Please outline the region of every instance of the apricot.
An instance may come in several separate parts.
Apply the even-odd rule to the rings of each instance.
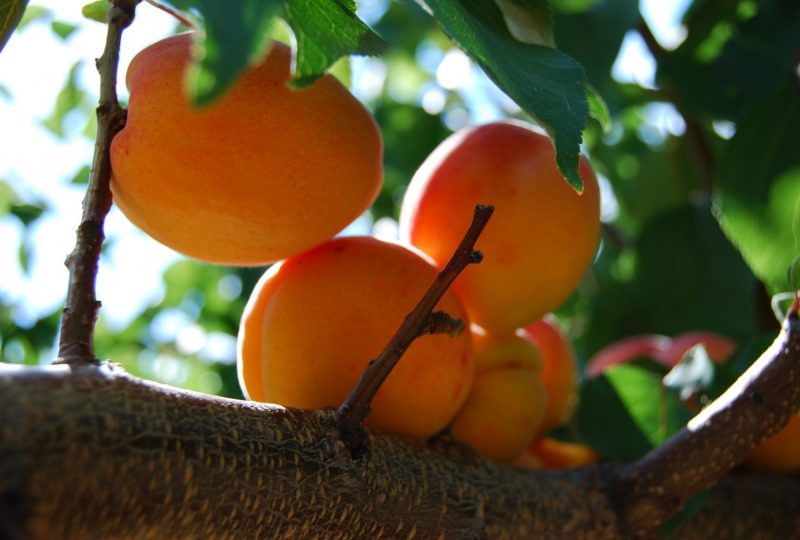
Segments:
[[[467,443],[484,456],[499,462],[508,462],[518,456],[531,442],[540,428],[546,404],[546,392],[539,376],[541,361],[540,354],[531,340],[514,332],[496,333],[473,327],[472,337],[475,350],[476,374],[469,396],[451,424],[451,433],[454,439]]]
[[[598,453],[591,448],[583,444],[558,440],[550,437],[545,437],[538,440],[513,462],[514,466],[523,469],[537,469],[560,470],[573,469],[592,464],[598,461],[600,457]]]
[[[292,53],[286,45],[274,42],[264,60],[244,73],[224,97],[207,108],[194,108],[184,93],[184,75],[191,56],[191,34],[182,34],[159,41],[140,52],[131,62],[126,79],[130,94],[127,124],[112,142],[111,151],[113,200],[129,220],[158,241],[186,255],[209,262],[236,265],[263,265],[310,248],[334,236],[370,206],[382,183],[382,139],[369,112],[333,76],[325,76],[309,88],[294,92],[287,87]]]
[[[574,352],[567,338],[558,327],[554,317],[549,316],[529,326],[524,329],[532,338],[539,349],[542,359],[541,380],[547,392],[547,403],[541,428],[542,434],[566,422],[574,406],[577,394],[578,378],[578,370]]]
[[[461,224],[471,217],[475,203],[492,204],[497,210],[475,246],[485,254],[482,264],[466,269],[453,284],[454,289],[464,303],[473,322],[487,329],[510,331],[531,323],[557,308],[572,292],[592,261],[599,241],[599,190],[595,176],[587,161],[581,157],[579,172],[585,188],[580,195],[564,180],[556,165],[554,149],[549,138],[521,122],[501,121],[462,130],[449,137],[424,161],[411,180],[401,207],[400,228],[402,238],[431,256],[440,265],[444,265],[461,239]]]
[[[302,408],[338,407],[355,386],[369,360],[377,357],[435,279],[438,271],[427,257],[412,248],[367,237],[343,237],[331,240],[272,266],[259,281],[248,302],[242,318],[238,340],[238,375],[243,392],[252,400]],[[427,438],[444,429],[464,402],[469,392],[474,374],[474,360],[469,331],[456,338],[443,334],[421,336],[413,342],[376,395],[365,424],[388,432],[416,438]],[[448,290],[436,307],[468,323],[466,312],[456,296]]]
[[[784,473],[800,472],[800,414],[795,414],[784,428],[764,441],[747,455],[745,463],[755,468]]]

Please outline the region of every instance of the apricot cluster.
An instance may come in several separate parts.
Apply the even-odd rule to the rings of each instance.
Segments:
[[[363,237],[331,238],[372,204],[382,182],[380,134],[369,112],[330,75],[301,92],[287,89],[292,54],[286,46],[273,42],[265,59],[247,71],[220,101],[204,109],[193,108],[184,97],[184,78],[192,53],[191,34],[170,37],[143,50],[131,64],[126,80],[131,93],[127,125],[114,139],[111,150],[113,199],[129,219],[157,240],[182,253],[207,262],[238,265],[274,264],[258,282],[243,314],[238,340],[238,369],[241,388],[249,398],[298,408],[338,407],[354,387],[370,359],[378,355],[453,254],[478,203],[494,204],[496,212],[478,246],[485,254],[484,263],[465,270],[436,306],[472,329],[458,337],[427,335],[417,338],[377,393],[366,423],[383,431],[424,439],[449,427],[453,435],[494,460],[512,462],[546,431],[565,420],[575,387],[574,359],[561,333],[551,336],[534,323],[566,299],[592,260],[599,234],[598,186],[587,161],[580,165],[585,190],[578,194],[560,177],[550,139],[522,123],[499,122],[458,132],[442,144],[425,162],[412,180],[400,214],[405,245]]]
[[[552,141],[529,125],[509,120],[461,130],[444,141],[424,162],[411,180],[401,207],[400,228],[401,238],[430,256],[442,267],[461,239],[459,224],[468,219],[476,200],[495,205],[495,215],[476,244],[486,254],[481,265],[467,268],[455,281],[452,288],[463,302],[474,327],[477,372],[471,394],[452,424],[452,434],[497,461],[513,461],[545,433],[565,421],[576,390],[577,374],[572,353],[563,335],[549,322],[536,322],[560,306],[573,291],[593,259],[599,240],[599,187],[589,163],[581,157],[579,171],[585,188],[579,194],[565,182],[557,167]]]

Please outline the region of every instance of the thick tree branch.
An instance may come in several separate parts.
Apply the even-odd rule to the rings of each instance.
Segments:
[[[65,261],[69,271],[69,280],[66,303],[61,324],[58,362],[69,363],[96,363],[93,342],[94,328],[100,304],[96,297],[95,284],[100,254],[104,240],[103,223],[112,203],[112,197],[109,185],[111,175],[110,146],[113,137],[124,127],[126,116],[117,99],[116,84],[120,44],[122,32],[133,22],[137,0],[115,0],[109,12],[108,29],[104,52],[97,62],[97,68],[100,75],[100,96],[97,111],[98,129],[92,164],[92,170],[83,204],[83,216],[77,231],[76,245]]]
[[[679,433],[639,461],[620,470],[614,481],[613,491],[616,504],[625,511],[619,514],[624,520],[622,524],[631,537],[643,535],[655,523],[660,523],[676,512],[688,500],[714,484],[732,468],[743,460],[747,453],[763,440],[778,431],[800,407],[800,320],[795,306],[784,322],[782,331],[770,348],[721,396],[699,414]]]
[[[624,528],[627,507],[614,504],[613,480],[620,469],[613,465],[597,465],[570,472],[521,472],[486,461],[462,446],[432,446],[367,430],[366,451],[355,460],[341,439],[332,411],[303,411],[200,395],[140,380],[109,364],[98,366],[53,366],[38,368],[0,367],[0,538],[58,539],[113,538],[117,540],[147,538],[445,538],[553,538],[598,539],[629,538]],[[705,509],[682,527],[679,538],[781,539],[796,537],[800,479],[785,477],[733,477],[724,481],[721,491],[713,491]],[[641,495],[655,501],[659,495],[643,491]],[[624,497],[623,503],[634,509],[637,502]]]

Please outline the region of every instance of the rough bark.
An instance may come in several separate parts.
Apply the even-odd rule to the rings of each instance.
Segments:
[[[704,447],[707,433],[723,450],[746,438],[745,448],[779,427],[783,412],[765,415],[757,425],[741,424],[739,432],[712,428],[727,425],[727,417],[711,415],[688,435],[680,434],[659,450],[632,465],[601,464],[570,472],[521,472],[480,459],[468,449],[443,443],[436,447],[365,430],[365,451],[355,457],[342,442],[333,411],[307,411],[279,408],[187,392],[134,378],[111,364],[99,366],[52,366],[37,368],[3,368],[0,379],[0,538],[381,538],[551,538],[590,539],[654,537],[662,521],[678,508],[671,502],[691,497],[709,481],[703,468],[722,472],[734,464],[695,451]],[[800,503],[800,478],[733,475],[725,479],[700,511],[680,529],[679,538],[800,538],[797,516]],[[756,369],[760,374],[734,391],[746,397],[754,384],[770,382],[768,402],[787,412],[797,408],[796,384],[798,324],[796,315]],[[644,512],[668,501],[668,512]],[[748,416],[755,400],[738,412]],[[660,474],[653,465],[660,463],[666,467]],[[697,447],[686,443],[698,437]]]

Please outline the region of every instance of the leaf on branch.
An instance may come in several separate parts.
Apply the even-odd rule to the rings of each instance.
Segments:
[[[98,22],[104,23],[106,22],[111,5],[108,0],[98,0],[83,6],[81,10],[82,15],[86,18]]]
[[[589,115],[597,121],[598,121],[604,133],[609,133],[611,129],[611,121],[609,109],[605,101],[591,84],[587,83],[587,98],[589,106]]]
[[[171,4],[178,9],[198,14],[202,20],[203,32],[198,33],[200,37],[201,52],[190,73],[190,92],[196,105],[206,105],[221,97],[224,93],[254,59],[259,58],[265,50],[268,25],[277,14],[281,3],[277,0],[239,0],[223,2],[216,0],[172,0]]]
[[[13,32],[19,24],[29,0],[0,0],[0,50],[1,52]]]
[[[449,0],[416,0],[432,14],[457,45],[479,64],[493,81],[523,109],[534,117],[548,132],[554,141],[559,169],[573,187],[582,191],[582,181],[578,174],[579,148],[589,109],[586,97],[585,75],[579,63],[559,50],[549,47],[520,42],[509,31],[501,11],[494,3],[488,2]]]
[[[294,87],[301,88],[311,84],[320,77],[341,57],[352,54],[372,56],[382,55],[387,49],[389,45],[356,16],[356,5],[354,0],[333,0],[322,2],[315,0],[289,0],[285,5],[285,17],[293,32],[297,41],[296,59],[292,83]]]
[[[496,0],[497,4],[501,11],[510,32],[515,38],[522,42],[541,45],[555,48],[555,43],[552,30],[552,17],[548,0]]]

